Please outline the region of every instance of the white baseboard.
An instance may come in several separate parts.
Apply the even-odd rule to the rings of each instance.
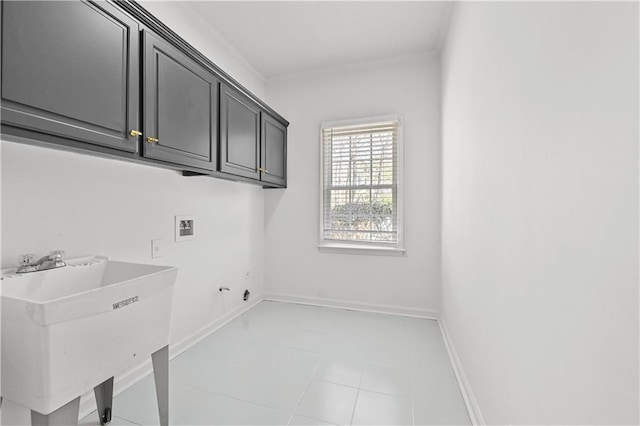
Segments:
[[[345,300],[293,295],[268,292],[263,295],[264,300],[308,305],[333,308],[361,311],[366,312],[386,314],[437,320],[439,317],[439,312],[434,310],[411,308],[388,305],[381,305]]]
[[[245,313],[264,300],[264,295],[251,296],[253,300],[244,304],[224,315],[218,319],[210,323],[178,342],[174,343],[170,346],[170,359],[174,358],[201,341],[220,328],[239,316]]]
[[[458,356],[454,345],[443,318],[441,316],[438,321],[443,338],[446,347],[463,397],[471,422],[475,426],[482,426],[486,425],[476,399],[473,393],[469,382],[464,371],[462,364]]]
[[[217,330],[231,321],[249,310],[264,300],[263,296],[252,297],[253,300],[240,306],[236,309],[227,313],[183,339],[175,343],[171,343],[169,349],[169,359],[173,359],[201,341]],[[115,377],[114,384],[114,397],[123,392],[148,375],[153,372],[151,358],[150,359],[126,372],[125,374]],[[80,406],[80,419],[84,418],[96,409],[96,405],[93,390],[82,395]],[[116,417],[118,413],[113,413]]]

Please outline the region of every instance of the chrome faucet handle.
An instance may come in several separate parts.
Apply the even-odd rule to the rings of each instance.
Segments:
[[[65,252],[61,250],[57,250],[55,251],[51,251],[49,254],[49,259],[54,260],[62,260],[65,254]]]
[[[24,254],[19,256],[18,261],[19,265],[22,266],[28,266],[32,264],[34,262],[35,258],[35,254],[31,253],[27,253],[29,254]]]

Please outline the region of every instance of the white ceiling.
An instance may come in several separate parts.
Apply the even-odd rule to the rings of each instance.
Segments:
[[[352,63],[377,60],[439,49],[445,34],[451,4],[447,2],[423,1],[402,2],[398,1],[359,1],[355,2],[313,1],[292,2],[288,1],[192,1],[180,3],[187,6],[217,32],[266,79],[279,75],[325,69]]]

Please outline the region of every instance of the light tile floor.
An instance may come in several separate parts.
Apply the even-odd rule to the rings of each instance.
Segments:
[[[170,362],[170,425],[326,425],[420,425],[433,424],[466,425],[470,422],[436,321],[274,302],[262,302]],[[114,399],[112,425],[154,425],[158,423],[153,376],[149,375]],[[81,421],[82,425],[98,424],[96,412]]]

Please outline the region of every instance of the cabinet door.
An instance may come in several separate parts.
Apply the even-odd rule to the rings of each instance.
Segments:
[[[269,115],[263,112],[262,117],[261,157],[261,180],[281,186],[286,186],[286,158],[287,130],[285,126]]]
[[[144,35],[144,142],[143,156],[150,158],[211,170],[215,169],[217,137],[218,80],[213,74],[164,40],[145,30]]]
[[[86,1],[3,1],[2,6],[2,76],[1,91],[3,124],[133,152],[137,151],[138,139],[129,132],[138,128],[139,100],[139,27],[136,21],[106,2],[95,3]]]
[[[234,89],[223,84],[221,85],[220,128],[221,139],[220,144],[220,171],[257,180],[260,178],[259,166],[260,128],[260,108],[249,99]]]

